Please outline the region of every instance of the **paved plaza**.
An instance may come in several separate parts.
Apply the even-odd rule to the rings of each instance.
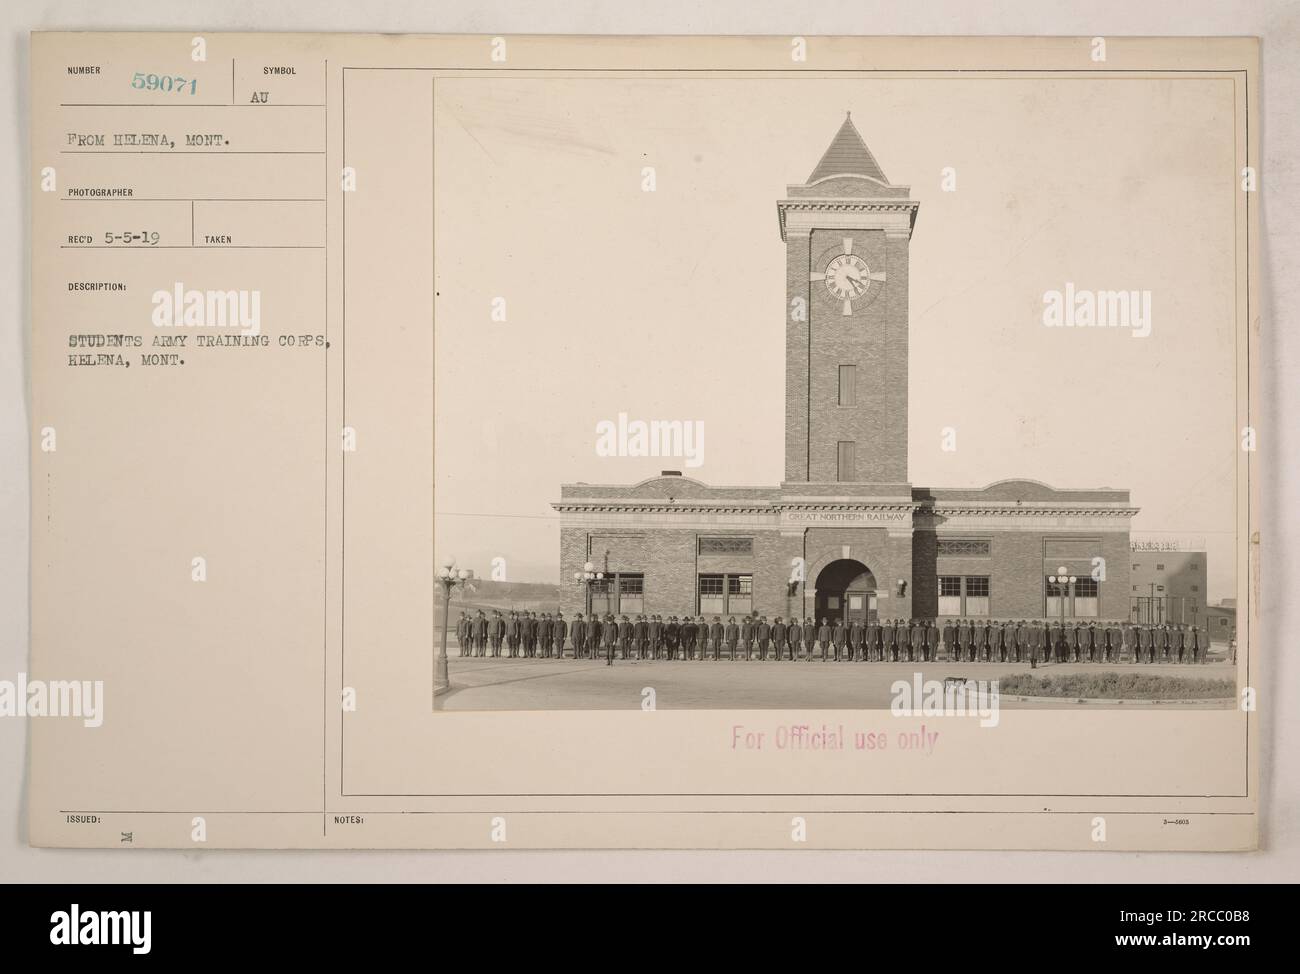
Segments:
[[[943,680],[950,677],[990,680],[1030,671],[1039,677],[1111,671],[1206,679],[1232,679],[1235,667],[1222,661],[1198,665],[1158,664],[1045,664],[1032,671],[1028,664],[975,662],[885,663],[798,661],[647,661],[615,660],[611,667],[602,660],[478,658],[460,658],[452,648],[449,663],[452,691],[437,697],[440,710],[616,710],[640,708],[643,688],[654,687],[657,709],[888,709],[891,701],[891,685],[898,680],[912,681],[918,671],[924,680]],[[1139,708],[1189,706],[1177,703],[1079,704],[1070,699],[1014,700],[1004,697],[1000,704],[1007,708],[1135,707]],[[1235,701],[1229,700],[1194,707],[1231,707]]]

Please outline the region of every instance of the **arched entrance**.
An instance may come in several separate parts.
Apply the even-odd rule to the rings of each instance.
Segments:
[[[819,624],[822,619],[834,620],[843,619],[846,623],[856,619],[863,622],[874,621],[877,617],[877,589],[875,577],[865,565],[853,559],[840,559],[832,562],[820,571],[815,584],[815,600],[816,618]]]

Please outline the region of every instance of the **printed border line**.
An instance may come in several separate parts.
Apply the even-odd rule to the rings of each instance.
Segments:
[[[565,74],[601,73],[617,76],[651,74],[757,76],[794,73],[816,81],[820,75],[926,74],[949,75],[934,80],[957,80],[973,74],[1077,75],[1079,81],[1095,75],[1132,75],[1134,80],[1158,80],[1158,76],[1190,74],[1209,78],[1218,75],[1232,75],[1234,84],[1233,136],[1235,149],[1237,99],[1235,95],[1236,74],[1244,78],[1244,102],[1241,106],[1244,125],[1246,165],[1250,165],[1249,116],[1249,68],[1200,69],[1186,68],[1155,69],[955,68],[848,68],[840,69],[772,68],[764,69],[678,68],[524,68],[499,67],[483,68],[424,66],[409,67],[344,65],[340,68],[343,80],[342,119],[342,157],[346,167],[346,77],[348,71],[426,71],[434,73],[433,84],[436,90],[437,73],[466,72],[485,78],[498,74],[520,73]],[[1244,724],[1244,794],[1192,796],[1166,795],[989,794],[969,793],[802,793],[794,797],[931,797],[1046,798],[1161,798],[1250,799],[1250,720],[1248,714]],[[521,798],[550,797],[790,797],[793,793],[726,793],[722,796],[703,793],[560,793],[514,794],[349,793],[344,789],[343,728],[340,720],[340,798],[439,798],[472,797]],[[344,193],[341,241],[343,260],[343,358],[342,375],[344,419],[346,425],[346,197]],[[1246,202],[1246,273],[1247,329],[1250,317],[1250,198]],[[346,602],[346,530],[341,540],[340,618],[344,618]],[[341,521],[346,524],[346,460],[344,456],[341,495]],[[1247,460],[1247,531],[1249,536],[1251,469]],[[346,654],[346,629],[340,628],[340,659],[342,672]],[[1246,616],[1248,624],[1251,610],[1251,589],[1246,577]],[[431,209],[435,215],[433,167],[431,163]],[[1250,648],[1247,644],[1246,681],[1249,686]],[[1238,261],[1234,261],[1234,281],[1240,284]],[[1247,369],[1250,365],[1250,339],[1247,331]],[[1240,336],[1240,324],[1238,320],[1234,325],[1234,336]],[[436,108],[436,99],[431,109],[431,126]],[[1247,400],[1246,410],[1249,421],[1250,404]],[[436,345],[436,334],[431,337],[431,344]],[[436,134],[431,130],[431,145]],[[1248,547],[1247,576],[1250,563]],[[1241,546],[1239,537],[1234,548]]]

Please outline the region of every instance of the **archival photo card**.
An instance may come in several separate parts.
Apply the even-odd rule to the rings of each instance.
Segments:
[[[379,36],[33,34],[33,672],[10,702],[53,719],[33,722],[31,838],[36,845],[281,847],[1253,849],[1257,840],[1257,544],[1256,408],[1258,47],[1254,39]]]

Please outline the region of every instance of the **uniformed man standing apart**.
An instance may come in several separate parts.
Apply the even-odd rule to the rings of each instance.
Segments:
[[[612,615],[607,613],[600,625],[600,645],[604,652],[607,664],[612,666],[614,655],[614,650],[617,640],[617,625]]]

